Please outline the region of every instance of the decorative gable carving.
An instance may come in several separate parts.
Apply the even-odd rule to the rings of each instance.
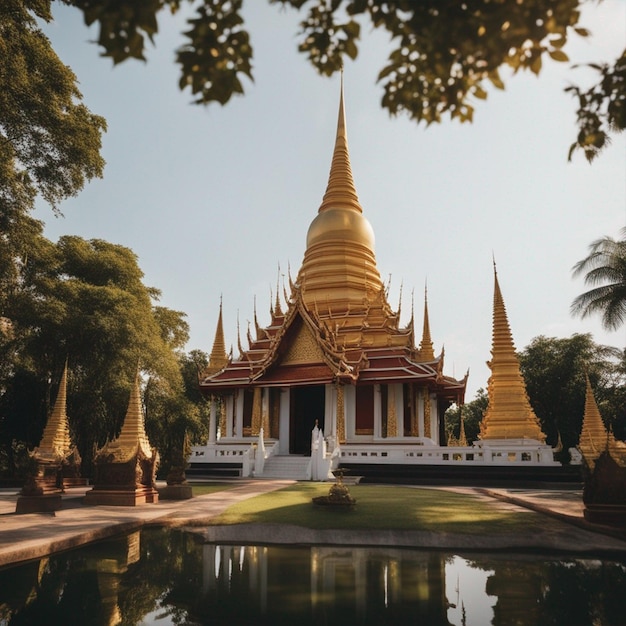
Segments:
[[[280,365],[304,364],[309,363],[320,363],[325,361],[323,353],[313,334],[306,324],[301,324],[296,334],[286,352],[284,356],[280,361]]]

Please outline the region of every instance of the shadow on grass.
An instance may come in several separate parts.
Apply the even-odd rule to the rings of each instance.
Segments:
[[[312,498],[319,495],[327,495],[330,484],[318,483],[299,483],[287,488],[251,498],[232,506],[211,522],[216,525],[252,523],[265,524],[290,524],[319,529],[387,529],[476,534],[503,534],[544,530],[552,521],[536,513],[522,509],[511,510],[497,502],[475,496],[434,489],[421,489],[394,486],[360,485],[350,487],[350,492],[358,502],[353,509],[335,509],[313,505]]]

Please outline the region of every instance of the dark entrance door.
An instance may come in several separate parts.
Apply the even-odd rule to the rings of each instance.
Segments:
[[[311,446],[311,433],[315,425],[315,421],[318,420],[318,427],[324,429],[325,389],[321,386],[295,387],[291,389],[290,408],[290,453],[310,455]]]

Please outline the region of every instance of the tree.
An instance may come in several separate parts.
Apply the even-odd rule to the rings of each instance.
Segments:
[[[453,406],[446,411],[445,416],[446,429],[457,441],[460,437],[460,417],[462,413],[466,439],[470,445],[477,440],[479,435],[481,422],[488,403],[488,397],[486,392],[483,388],[479,388],[476,393],[475,399],[461,406]]]
[[[76,78],[70,69],[61,62],[37,24],[37,18],[47,21],[52,20],[49,0],[25,0],[21,2],[0,2],[0,57],[2,61],[0,72],[0,213],[15,221],[20,213],[31,210],[37,193],[58,213],[58,203],[65,198],[75,195],[84,185],[86,180],[102,176],[104,161],[100,155],[101,135],[106,129],[105,119],[93,114],[82,104]]]
[[[579,276],[586,271],[584,283],[594,287],[590,290],[580,295],[572,302],[571,309],[572,313],[583,318],[599,312],[602,316],[602,325],[608,330],[616,330],[626,322],[626,228],[621,230],[622,239],[616,240],[607,236],[593,242],[589,248],[589,255],[573,267],[573,276]]]
[[[593,0],[473,1],[442,0],[268,0],[273,4],[308,10],[301,23],[299,50],[320,73],[330,75],[340,69],[343,57],[356,58],[362,27],[369,21],[371,28],[386,30],[392,42],[390,55],[377,76],[383,87],[382,105],[393,114],[406,113],[411,119],[428,124],[441,121],[444,114],[463,122],[472,120],[475,102],[487,98],[487,85],[504,88],[500,72],[503,67],[540,73],[545,58],[562,62],[569,61],[564,49],[571,34],[586,37],[590,33],[579,25],[580,8]],[[188,20],[189,29],[183,33],[186,42],[176,51],[181,89],[189,88],[197,103],[219,102],[224,105],[235,94],[243,93],[242,78],[252,80],[252,44],[242,16],[243,0],[160,0],[156,2],[111,2],[107,0],[63,0],[83,11],[86,24],[99,24],[98,44],[103,48],[103,54],[118,63],[130,58],[143,59],[146,39],[153,41],[158,29],[158,16],[166,10],[177,12],[184,3],[195,7],[195,15]],[[568,88],[578,99],[578,135],[570,150],[570,159],[575,149],[582,149],[590,161],[608,143],[610,134],[626,128],[626,57],[623,53],[613,64],[598,64],[590,66],[600,74],[598,84],[585,92],[577,87]]]
[[[36,253],[24,258],[6,306],[7,316],[11,321],[11,335],[6,344],[15,357],[3,383],[5,391],[0,397],[0,440],[5,445],[18,436],[32,446],[38,444],[65,359],[69,358],[68,413],[75,440],[88,469],[94,449],[117,435],[127,408],[131,385],[138,367],[172,395],[180,392],[182,381],[177,355],[187,340],[188,327],[182,313],[155,306],[160,291],[144,285],[135,254],[127,248],[100,240],[87,241],[79,237],[65,235],[55,245],[42,237]]]
[[[547,443],[555,447],[560,437],[564,449],[568,449],[578,444],[584,411],[585,397],[585,374],[589,375],[602,414],[607,421],[607,425],[623,428],[624,408],[615,402],[626,385],[626,377],[620,374],[623,355],[617,348],[596,344],[590,334],[575,334],[569,338],[550,338],[543,336],[536,337],[519,353],[521,370],[525,381],[530,402],[547,437]]]
[[[146,421],[150,442],[159,450],[160,458],[159,474],[165,478],[171,470],[184,470],[189,444],[205,442],[208,436],[209,404],[200,392],[198,382],[198,373],[204,369],[208,363],[207,354],[195,349],[189,354],[179,354],[178,361],[182,378],[180,386],[173,387],[154,377],[148,379],[145,389],[144,401],[146,409]]]

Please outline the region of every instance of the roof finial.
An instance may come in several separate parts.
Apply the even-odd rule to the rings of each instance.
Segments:
[[[277,279],[276,293],[276,297],[274,309],[274,313],[277,317],[283,315],[280,300],[280,264],[278,264]]]
[[[429,323],[428,303],[427,296],[427,280],[425,281],[424,298],[424,307],[423,328],[422,337],[419,348],[420,358],[423,361],[434,361],[435,358]]]
[[[352,209],[362,213],[362,208],[359,202],[351,170],[348,148],[346,120],[344,103],[343,82],[343,70],[341,76],[341,87],[336,139],[327,188],[319,210],[320,213],[331,208],[343,208]]]

